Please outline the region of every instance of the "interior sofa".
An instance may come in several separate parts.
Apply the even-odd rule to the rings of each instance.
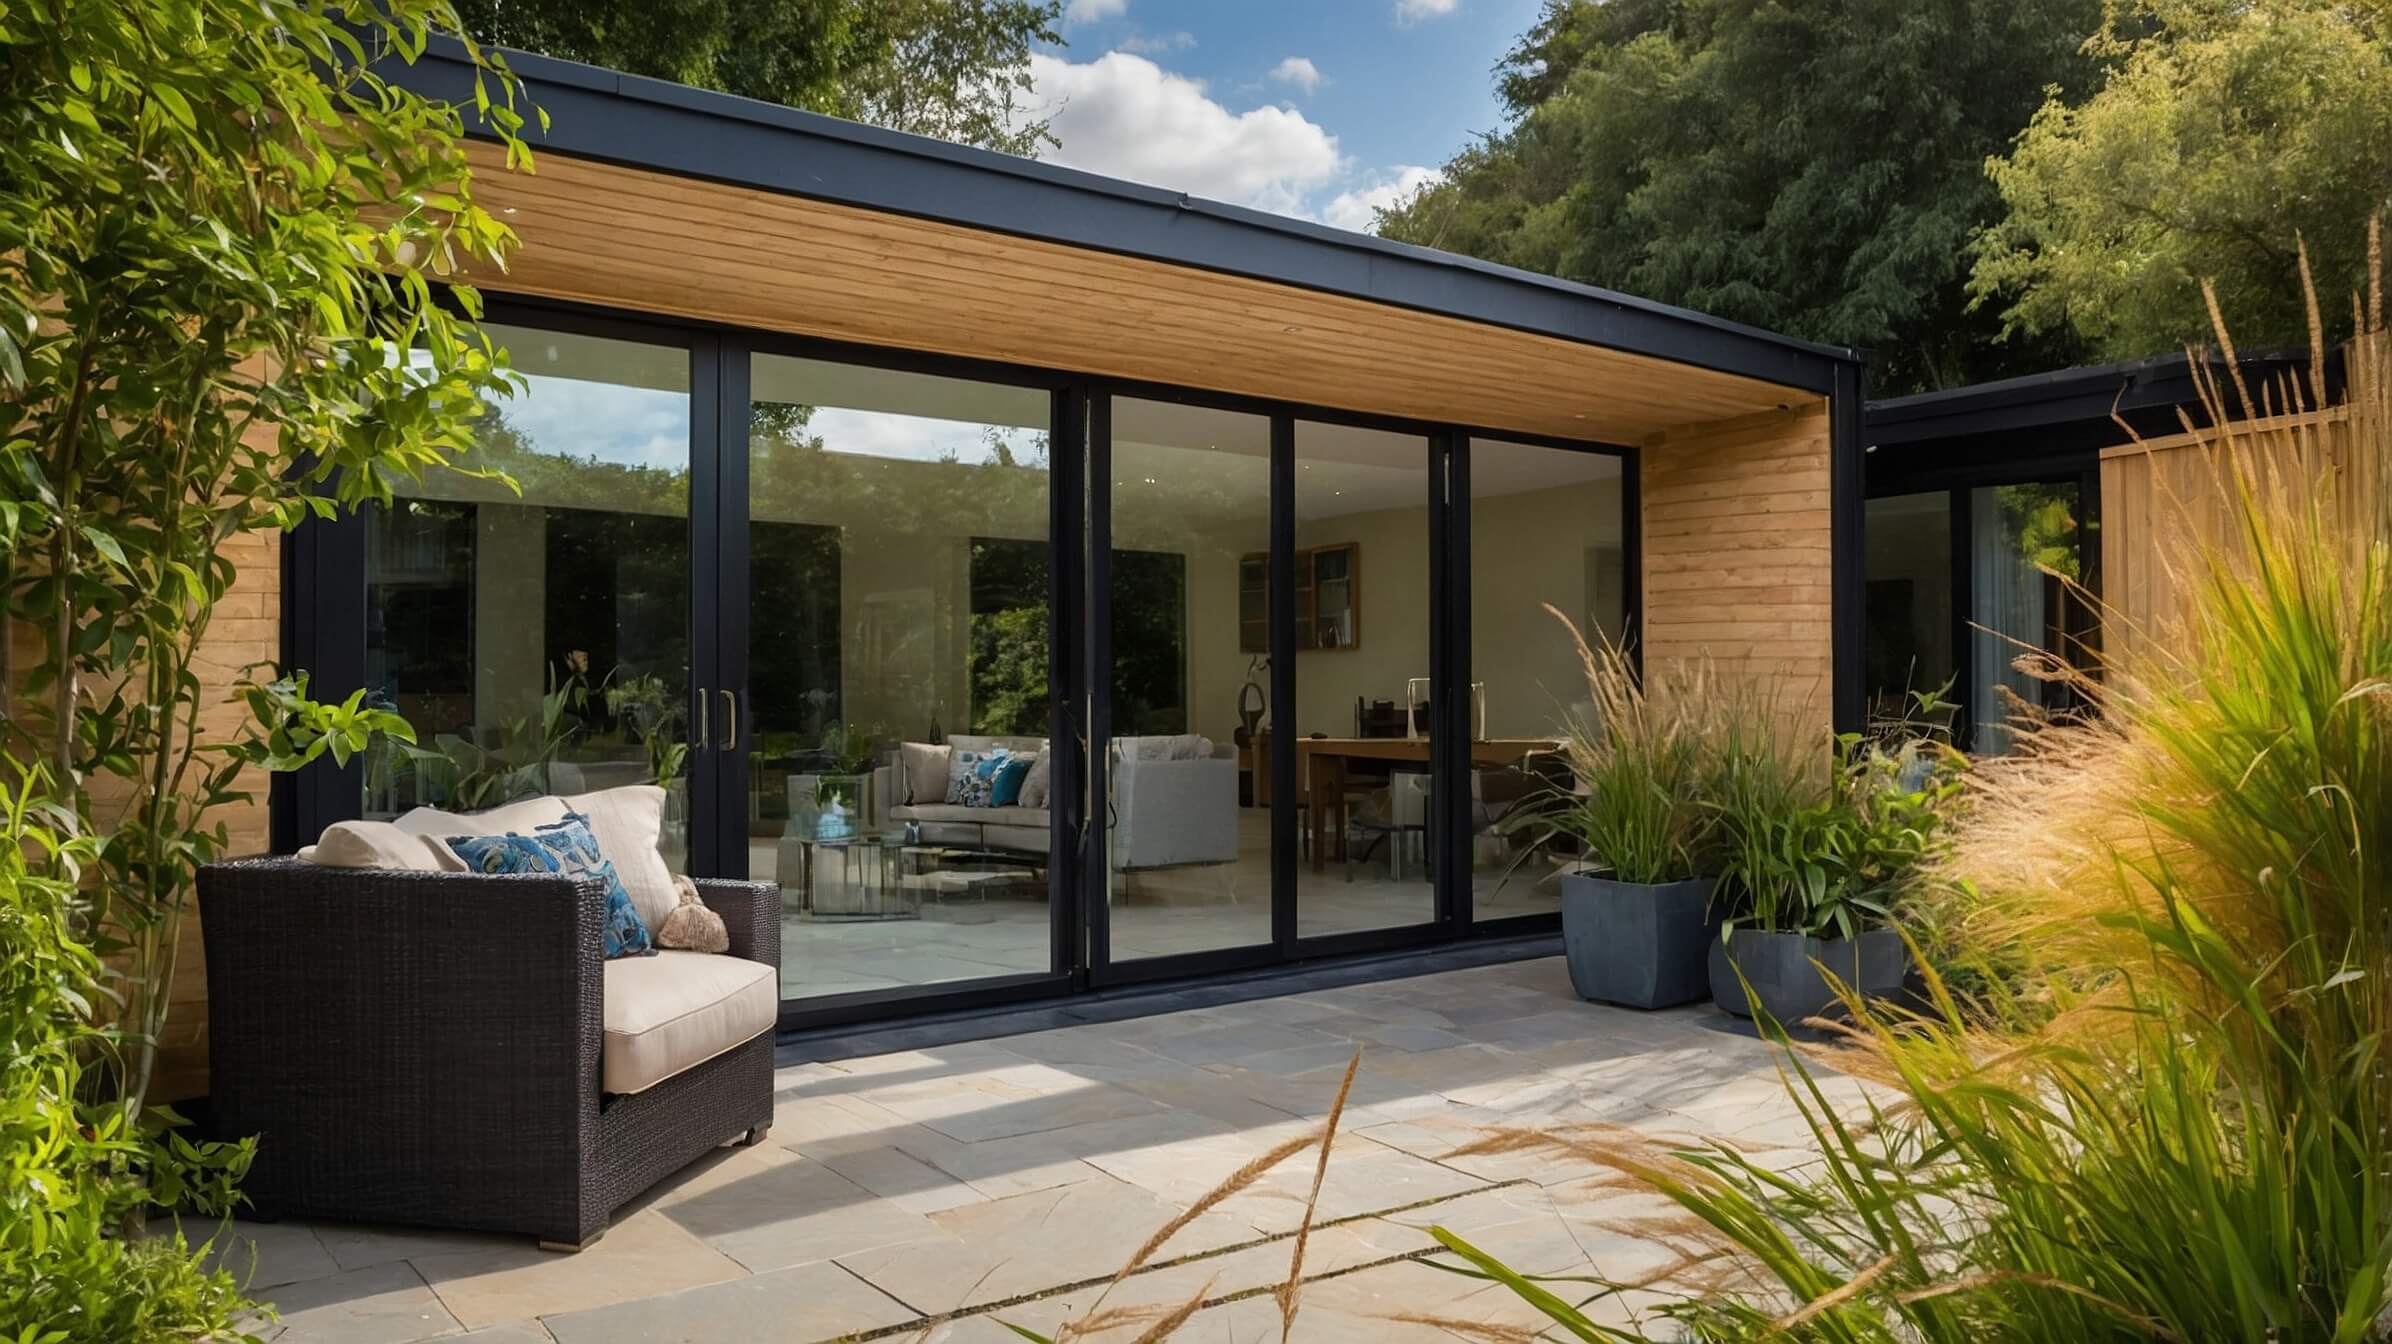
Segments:
[[[1128,870],[1235,861],[1238,853],[1238,780],[1234,750],[1192,735],[1116,739],[1110,771],[1114,869]],[[968,806],[946,802],[943,771],[911,768],[903,755],[897,763],[881,767],[874,776],[877,797],[895,800],[886,813],[891,824],[917,826],[923,843],[1045,856],[1052,845],[1050,798],[1038,797],[1034,805]],[[1042,738],[958,735],[947,738],[946,749],[982,752],[1003,748],[1021,756],[1041,755],[1048,745]],[[929,751],[923,744],[906,744],[905,751]]]
[[[243,1188],[261,1215],[350,1219],[526,1234],[552,1249],[579,1249],[603,1233],[613,1212],[664,1177],[727,1141],[759,1142],[772,1123],[772,1057],[781,949],[780,897],[772,883],[696,881],[697,898],[723,918],[728,949],[602,958],[608,887],[599,875],[488,875],[447,868],[429,838],[470,819],[435,813],[419,833],[377,823],[341,823],[313,849],[358,848],[356,832],[380,825],[416,844],[381,835],[358,866],[336,866],[323,854],[245,859],[204,867],[197,880],[207,967],[212,1114],[221,1133],[258,1136],[257,1156]]]

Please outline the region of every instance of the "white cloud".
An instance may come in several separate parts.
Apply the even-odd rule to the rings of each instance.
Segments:
[[[1396,0],[1395,11],[1398,24],[1410,25],[1426,19],[1442,17],[1452,14],[1457,9],[1459,0]],[[1082,0],[1075,0],[1075,6]],[[1100,3],[1107,0],[1095,0]]]
[[[1061,146],[1049,156],[1055,162],[1216,199],[1289,214],[1301,213],[1310,194],[1333,183],[1345,166],[1334,136],[1293,109],[1267,106],[1236,113],[1209,97],[1202,82],[1174,74],[1139,56],[1115,50],[1087,63],[1074,63],[1042,53],[1031,54],[1031,114],[1045,116]]]
[[[1064,15],[1066,23],[1087,23],[1120,16],[1126,12],[1127,0],[1070,0]],[[1451,0],[1446,0],[1447,8],[1451,8]],[[1413,3],[1417,0],[1403,0],[1404,3]]]
[[[1191,32],[1180,30],[1168,34],[1156,35],[1133,35],[1122,40],[1118,45],[1120,50],[1138,54],[1151,55],[1164,54],[1188,49],[1196,46],[1196,40]]]
[[[1342,192],[1332,199],[1321,213],[1322,220],[1334,227],[1360,232],[1369,232],[1375,221],[1376,211],[1408,201],[1425,187],[1442,179],[1440,170],[1414,165],[1400,167],[1372,183]]]
[[[1321,82],[1322,76],[1313,62],[1308,57],[1290,56],[1278,63],[1268,74],[1271,79],[1296,86],[1307,92],[1315,90]]]

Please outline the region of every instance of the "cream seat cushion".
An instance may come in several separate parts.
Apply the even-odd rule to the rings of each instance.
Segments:
[[[666,949],[651,957],[623,957],[604,962],[601,1090],[613,1094],[637,1093],[746,1042],[776,1025],[779,991],[770,965],[725,955]]]
[[[672,874],[659,849],[665,791],[656,785],[633,785],[561,797],[537,797],[480,812],[459,814],[421,806],[399,817],[392,824],[401,831],[433,838],[445,869],[464,872],[464,864],[440,842],[451,836],[521,833],[561,820],[569,810],[587,816],[602,854],[611,861],[643,923],[653,932],[679,903]]]

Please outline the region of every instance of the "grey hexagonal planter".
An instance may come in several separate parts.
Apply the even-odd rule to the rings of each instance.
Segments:
[[[1708,912],[1713,880],[1695,879],[1665,884],[1622,883],[1598,876],[1571,874],[1562,878],[1562,908],[1566,958],[1573,986],[1584,999],[1647,1010],[1699,1001],[1707,991],[1706,949],[1715,941],[1716,927]]]
[[[1852,939],[1822,939],[1801,934],[1738,928],[1712,943],[1708,956],[1711,996],[1718,1007],[1737,1016],[1753,1016],[1746,983],[1764,1011],[1782,1024],[1841,1011],[1841,1005],[1822,972],[1822,967],[1868,998],[1889,998],[1901,994],[1909,967],[1908,950],[1897,931],[1890,929],[1869,930]]]

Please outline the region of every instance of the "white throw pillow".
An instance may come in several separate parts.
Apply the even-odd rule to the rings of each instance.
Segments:
[[[951,750],[950,746],[908,742],[901,744],[900,755],[907,792],[906,801],[916,804],[933,804],[943,802],[948,784],[948,766]]]
[[[570,811],[587,816],[602,855],[612,863],[642,921],[653,931],[679,902],[670,870],[659,850],[665,790],[657,785],[632,785],[564,797],[543,796],[476,813],[452,813],[430,808],[416,808],[393,823],[401,831],[432,838],[448,871],[465,871],[465,865],[448,850],[444,840],[451,836],[526,833],[539,826],[559,821]]]
[[[438,839],[408,832],[389,821],[339,821],[327,827],[316,844],[302,849],[299,856],[305,861],[334,868],[409,871],[441,871],[445,855],[456,867],[463,867]]]

